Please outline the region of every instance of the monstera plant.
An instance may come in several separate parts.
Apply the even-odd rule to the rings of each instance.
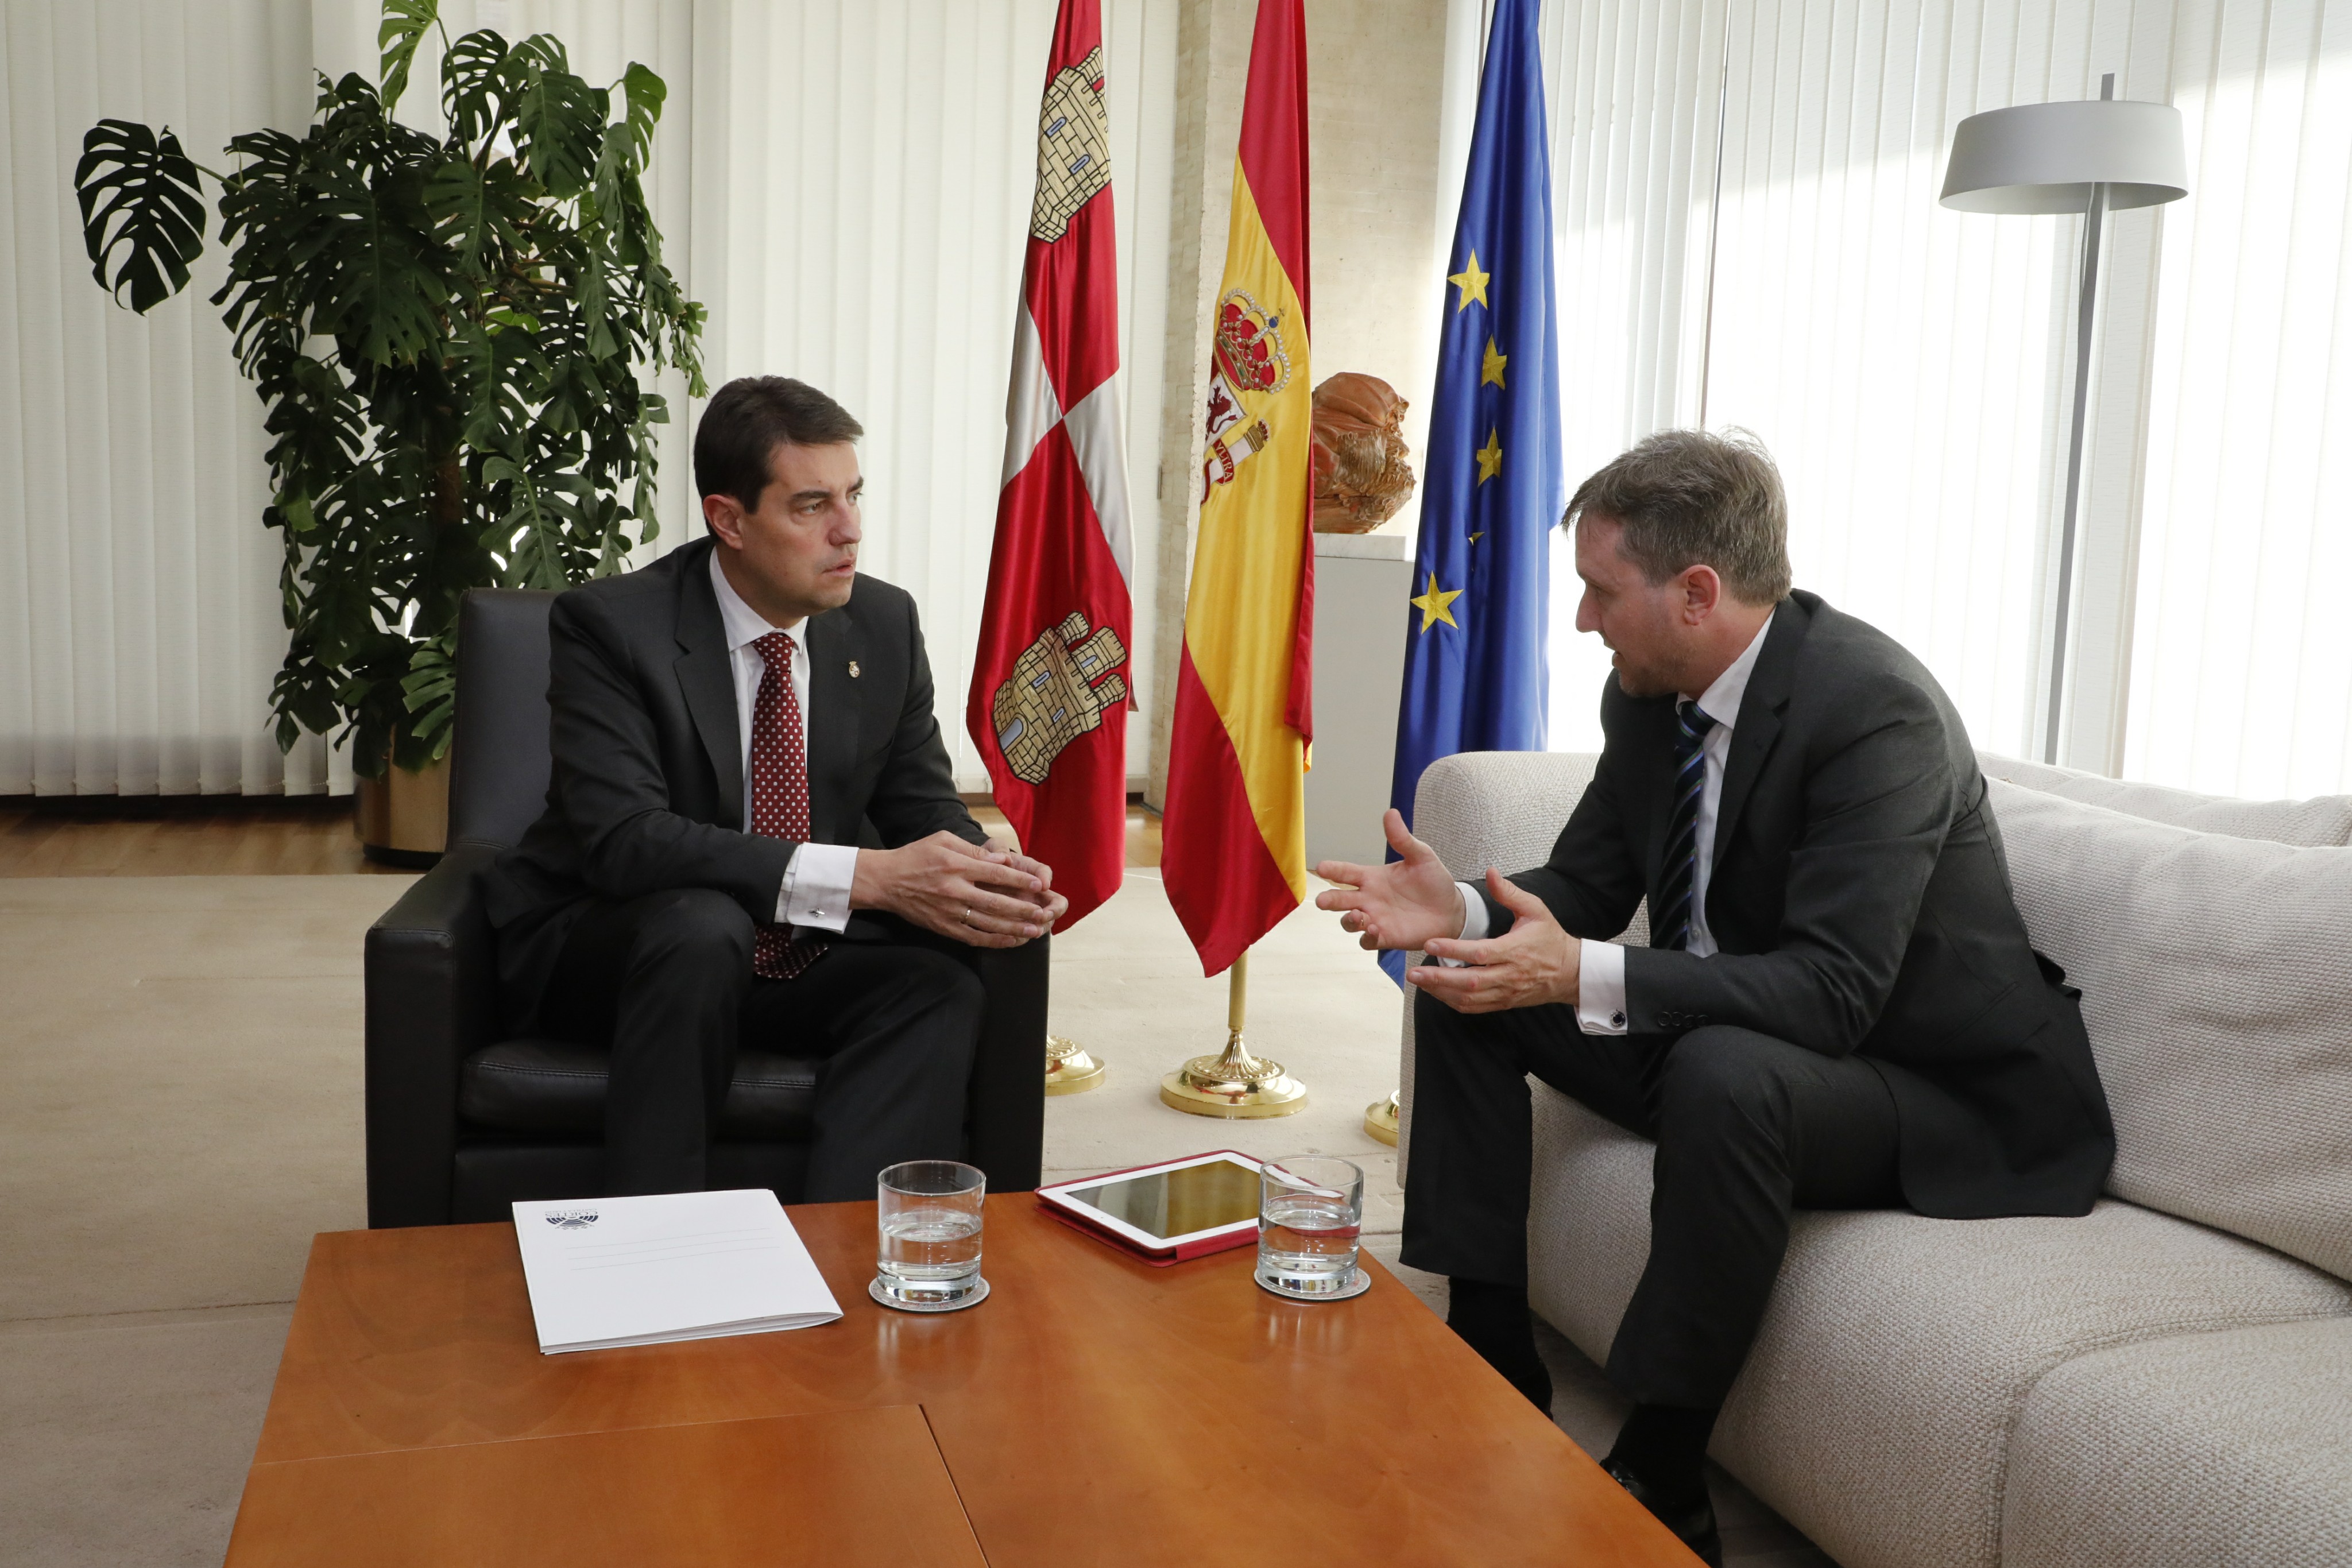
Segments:
[[[620,570],[629,549],[656,535],[654,428],[668,411],[646,382],[675,365],[699,396],[702,307],[685,298],[668,269],[641,183],[667,89],[658,76],[635,63],[609,89],[573,74],[561,43],[542,34],[512,45],[487,29],[449,40],[433,0],[385,0],[379,82],[320,77],[314,122],[302,136],[265,129],[233,138],[219,172],[194,165],[170,131],[108,119],[89,132],[75,176],[88,249],[98,282],[142,314],[183,289],[205,241],[205,179],[214,182],[228,278],[216,294],[241,365],[266,405],[272,498],[261,519],[283,539],[282,595],[290,644],[270,695],[281,748],[307,730],[349,742],[359,772],[422,766],[446,752],[453,712],[455,615],[462,593],[479,585],[555,588]],[[445,135],[436,139],[393,118],[427,32],[439,36]]]

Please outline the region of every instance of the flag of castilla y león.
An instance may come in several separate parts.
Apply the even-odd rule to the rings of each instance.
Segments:
[[[1213,354],[1202,461],[1194,479],[1202,497],[1175,703],[1163,832],[1162,873],[1169,896],[1210,975],[1223,971],[1302,900],[1305,891],[1304,777],[1311,735],[1312,555],[1306,57],[1302,0],[1259,0],[1239,141],[1226,259],[1213,322]]]
[[[1008,402],[1008,438],[984,612],[968,704],[967,726],[991,774],[995,798],[1026,852],[1049,864],[1071,907],[1058,928],[1066,930],[1119,888],[1124,860],[1131,562],[1129,501],[1115,374],[1118,368],[1117,264],[1099,0],[1061,0],[1049,60],[1038,139],[1037,173]]]

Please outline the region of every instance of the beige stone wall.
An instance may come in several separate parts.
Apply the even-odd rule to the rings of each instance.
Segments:
[[[1441,233],[1441,136],[1448,0],[1307,0],[1309,107],[1311,371],[1316,382],[1342,370],[1381,376],[1414,405],[1405,428],[1419,468],[1435,345]],[[1189,0],[1182,12],[1179,47],[1176,144],[1161,455],[1157,476],[1159,574],[1154,603],[1138,608],[1156,652],[1147,799],[1162,802],[1196,508],[1192,472],[1198,459],[1208,363],[1208,327],[1224,258],[1235,148],[1255,11],[1255,0]],[[1386,528],[1409,532],[1418,513],[1409,505]]]

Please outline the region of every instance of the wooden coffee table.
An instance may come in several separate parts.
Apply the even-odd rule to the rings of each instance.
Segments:
[[[1345,1303],[1287,1303],[1254,1286],[1248,1249],[1156,1270],[1066,1228],[1016,1193],[988,1199],[984,1267],[992,1295],[974,1310],[935,1317],[890,1312],[866,1297],[876,1251],[873,1204],[804,1206],[788,1210],[846,1315],[810,1330],[554,1356],[539,1354],[512,1229],[507,1224],[323,1234],[316,1239],[228,1554],[229,1568],[288,1565],[779,1564],[1022,1568],[1289,1563],[1690,1564],[1695,1559],[1373,1260],[1370,1291]]]

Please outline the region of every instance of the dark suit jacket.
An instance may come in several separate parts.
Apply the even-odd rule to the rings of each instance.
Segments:
[[[502,982],[524,1032],[573,919],[591,896],[620,903],[676,886],[711,888],[734,898],[756,922],[771,922],[793,842],[744,833],[742,747],[730,659],[709,566],[714,542],[705,538],[642,570],[565,591],[551,606],[550,698],[552,768],[546,810],[517,846],[502,854],[485,878],[489,917],[500,932]],[[806,733],[813,841],[893,848],[944,829],[977,844],[985,837],[959,799],[933,708],[933,685],[912,598],[901,589],[861,574],[847,605],[810,618],[804,632],[811,670]],[[849,940],[889,940],[896,923],[858,915],[843,935]]]
[[[1780,603],[1737,716],[1724,777],[1706,909],[1716,956],[1630,946],[1624,965],[1630,1031],[1677,1034],[1709,1024],[1740,1025],[1832,1056],[1862,1055],[1887,1082],[1899,1111],[1902,1187],[1919,1212],[1945,1218],[2084,1213],[2100,1189],[2114,1155],[2113,1129],[2075,998],[2061,971],[2032,951],[2011,890],[1998,827],[1963,724],[1931,674],[1891,638],[1800,591]],[[1604,940],[1619,934],[1660,883],[1672,792],[1675,698],[1629,698],[1612,676],[1601,702],[1605,743],[1595,777],[1543,866],[1512,879],[1542,899],[1570,934]],[[1512,917],[1489,897],[1490,930],[1507,930]]]

